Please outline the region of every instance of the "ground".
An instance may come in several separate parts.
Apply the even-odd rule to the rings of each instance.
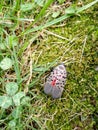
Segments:
[[[16,4],[12,1],[2,0],[0,12],[0,33],[1,37],[0,54],[0,62],[6,57],[10,58],[14,63],[12,67],[6,70],[0,69],[0,96],[6,95],[5,85],[9,82],[16,82],[19,87],[19,91],[25,92],[25,97],[30,100],[25,100],[25,104],[16,105],[12,105],[6,109],[0,107],[0,128],[6,130],[4,129],[31,130],[97,130],[98,128],[98,88],[98,23],[98,3],[81,12],[78,14],[74,14],[64,20],[45,28],[40,29],[35,31],[31,29],[35,27],[40,25],[43,27],[45,23],[59,17],[65,13],[65,8],[71,5],[77,6],[81,7],[93,1],[92,0],[80,1],[72,1],[70,4],[70,1],[59,3],[59,1],[52,3],[46,10],[44,14],[42,14],[41,18],[37,17],[36,16],[43,6],[39,5],[39,3],[34,4],[34,1],[22,1],[20,5],[20,0],[17,0]],[[43,89],[46,77],[50,72],[53,67],[57,65],[62,62],[66,65],[67,73],[68,73],[65,88],[62,97],[59,99],[54,100],[49,96],[45,95]],[[52,16],[55,11],[61,13],[55,18]],[[33,22],[35,18],[37,21]]]

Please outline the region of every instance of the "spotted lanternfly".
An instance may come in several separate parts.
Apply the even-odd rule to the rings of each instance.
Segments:
[[[51,95],[54,99],[56,98],[60,98],[64,89],[66,79],[67,75],[66,69],[64,65],[65,64],[61,64],[57,66],[56,66],[50,74],[50,75],[47,79],[44,87],[44,91],[47,95]]]

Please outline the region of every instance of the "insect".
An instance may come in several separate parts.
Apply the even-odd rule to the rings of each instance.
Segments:
[[[52,72],[51,72],[49,76],[46,80],[46,82],[44,86],[44,91],[47,95],[51,95],[53,97],[51,98],[57,99],[55,98],[60,98],[64,89],[65,84],[67,75],[66,69],[63,63],[59,65],[54,68]]]

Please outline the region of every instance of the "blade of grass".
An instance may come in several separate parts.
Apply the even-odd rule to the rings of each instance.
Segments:
[[[29,26],[27,29],[28,30],[26,30],[21,34],[19,35],[28,34],[29,33],[38,31],[51,26],[64,20],[72,16],[73,15],[71,15],[66,14],[62,16],[51,21],[46,23],[46,24],[38,26],[34,28],[29,30]],[[84,6],[77,9],[76,14],[81,12],[89,8],[98,2],[98,0],[96,0],[86,5],[84,5]]]
[[[21,56],[24,51],[28,46],[30,43],[31,42],[26,41],[23,45],[18,52],[18,55]],[[33,35],[33,38],[29,40],[32,41],[33,44],[34,40],[36,40],[39,36],[41,34],[37,33],[34,37]]]
[[[54,0],[48,0],[48,2],[46,2],[46,3],[43,7],[40,12],[35,19],[33,23],[31,23],[27,29],[22,33],[22,35],[26,33],[25,32],[29,30],[40,18],[44,15],[46,10],[50,5],[53,1]]]
[[[54,0],[48,0],[48,2],[44,5],[42,9],[35,19],[34,23],[38,21],[45,13],[46,10],[50,5],[53,1]]]
[[[43,25],[38,26],[32,29],[26,31],[24,34],[28,34],[29,33],[38,31],[48,27],[62,21],[67,18],[71,16],[68,15],[64,15],[56,19],[54,19],[54,20],[47,23]]]
[[[18,85],[19,84],[20,85],[19,83],[21,82],[21,78],[19,66],[18,59],[14,46],[13,47],[12,58],[14,62],[14,67],[16,75]]]
[[[15,6],[12,13],[13,13],[13,15],[18,11],[19,11],[21,3],[21,1],[20,0],[16,0],[15,5]]]
[[[79,7],[76,13],[79,13],[89,8],[98,2],[98,0],[96,0],[80,8]]]
[[[36,79],[35,79],[30,83],[28,87],[30,88],[33,87],[33,86],[39,79],[48,69],[49,71],[49,68],[53,66],[58,60],[57,58],[56,60],[51,63],[48,67],[44,69],[44,71],[39,74],[37,78],[36,76]]]

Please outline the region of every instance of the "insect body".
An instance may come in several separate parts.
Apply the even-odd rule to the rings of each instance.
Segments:
[[[50,95],[54,98],[60,98],[64,89],[66,78],[67,74],[65,66],[62,64],[59,65],[53,69],[53,71],[49,74],[51,75],[47,78],[44,88],[44,92],[49,95]]]

